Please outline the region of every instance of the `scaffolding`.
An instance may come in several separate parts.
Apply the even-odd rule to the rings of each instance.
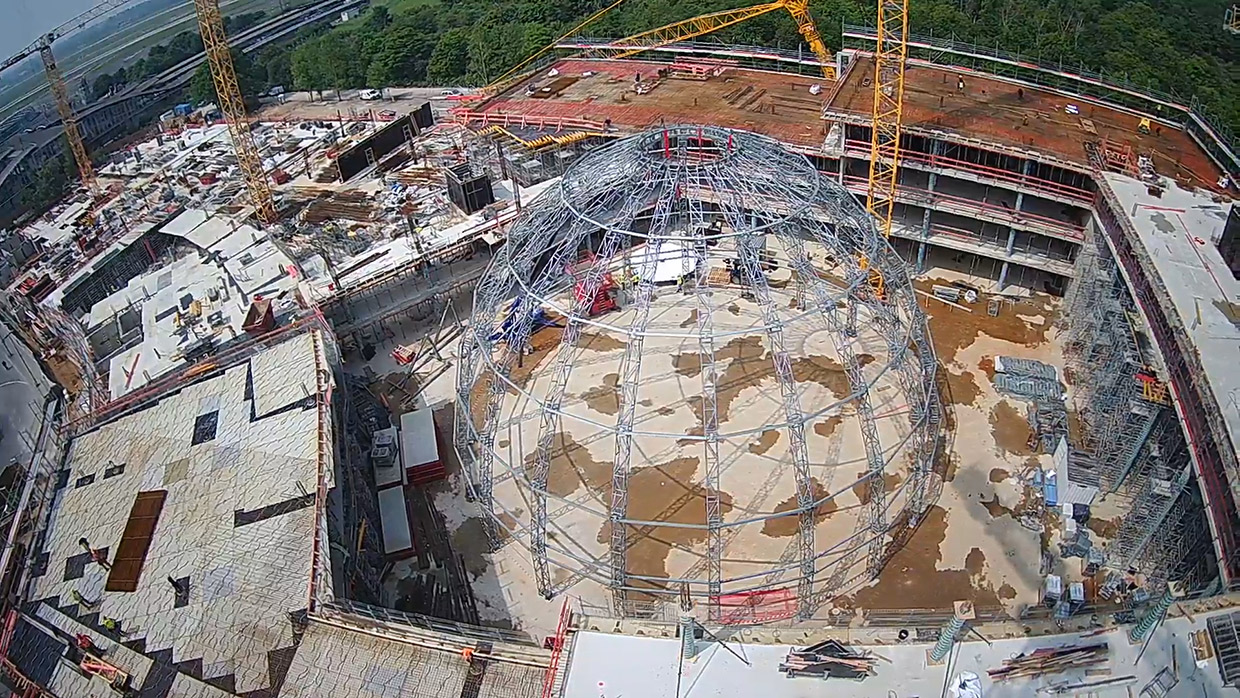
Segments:
[[[808,619],[848,582],[877,576],[902,527],[915,526],[928,506],[939,417],[933,350],[905,266],[854,198],[805,160],[764,137],[712,127],[674,126],[620,140],[587,154],[569,169],[555,191],[528,205],[480,283],[459,364],[455,442],[472,495],[489,515],[494,545],[514,539],[528,549],[540,593],[550,598],[587,579],[610,589],[617,614],[640,617],[686,590],[716,616],[719,599],[771,589],[794,594],[797,616]],[[661,462],[657,454],[682,455],[702,474],[667,483],[677,497],[653,515],[632,479]],[[728,547],[740,531],[787,526],[790,542],[779,560]],[[749,369],[737,370],[744,347],[752,348],[745,364],[769,383],[746,403],[747,414],[763,414],[766,426],[743,428],[727,412]],[[615,372],[611,390],[593,391],[615,401],[606,421],[582,412],[581,377],[602,365]],[[683,569],[654,573],[639,564],[637,547],[653,538],[693,557]],[[838,439],[820,453],[806,446],[812,432],[824,434],[823,419],[849,420],[848,431],[863,459],[840,458]],[[594,443],[597,457],[611,456],[606,479],[574,475],[572,461]],[[851,531],[828,537],[816,531],[823,513],[837,507],[856,518]],[[750,463],[759,433],[780,443],[778,457]],[[662,405],[651,399],[669,379],[683,398]],[[868,282],[871,269],[880,270],[888,284],[880,297]],[[701,547],[671,540],[687,531],[701,531]],[[580,477],[589,491],[565,491],[566,478]],[[658,362],[671,352],[682,364],[669,373]],[[765,483],[738,487],[736,479],[756,472]],[[812,397],[828,381],[831,399]],[[832,483],[837,467],[848,474]],[[786,497],[775,509],[766,500]],[[683,406],[684,424],[673,418]]]
[[[1066,372],[1073,384],[1073,399],[1080,426],[1077,448],[1090,456],[1069,463],[1069,479],[1096,481],[1104,497],[1118,502],[1125,511],[1116,534],[1106,545],[1106,565],[1116,571],[1141,571],[1150,587],[1159,588],[1168,581],[1183,579],[1197,566],[1208,569],[1214,558],[1203,516],[1185,438],[1167,395],[1159,357],[1125,281],[1101,233],[1087,234],[1076,264],[1076,281],[1069,290],[1060,323],[1065,335]],[[1089,467],[1090,472],[1072,473],[1072,467]],[[1209,574],[1192,574],[1194,579],[1210,579]]]

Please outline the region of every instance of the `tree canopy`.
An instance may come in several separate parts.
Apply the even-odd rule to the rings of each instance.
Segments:
[[[1020,53],[1044,61],[1125,77],[1136,84],[1188,97],[1197,95],[1208,108],[1240,132],[1240,42],[1222,29],[1221,5],[1211,0],[910,0],[910,30]],[[375,5],[359,20],[345,23],[316,39],[297,43],[290,60],[294,87],[319,91],[382,86],[486,84],[603,6],[566,0],[514,0],[500,4],[484,0],[434,0],[430,3]],[[734,0],[629,0],[587,30],[592,37],[622,37],[702,14],[746,5]],[[773,12],[718,32],[718,39],[735,43],[792,48],[802,43],[794,22],[786,13]],[[873,24],[876,10],[872,0],[811,0],[811,10],[830,50],[840,49],[842,23]]]

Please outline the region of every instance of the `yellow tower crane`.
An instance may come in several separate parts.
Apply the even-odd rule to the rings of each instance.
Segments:
[[[769,3],[700,15],[587,49],[573,56],[579,58],[595,58],[620,59],[705,35],[765,14],[780,10],[788,11],[811,50],[819,60],[824,79],[834,80],[836,75],[832,55],[823,42],[810,14],[808,0],[777,0]],[[481,90],[482,96],[494,96],[526,77],[527,68],[536,60],[619,6],[625,0],[616,0],[520,63]]]
[[[874,63],[872,128],[867,203],[867,209],[877,219],[881,232],[890,237],[898,174],[905,69],[907,54],[908,0],[878,0],[877,38]]]
[[[32,44],[0,63],[0,71],[4,71],[36,53],[40,56],[57,111],[61,119],[65,137],[77,168],[83,185],[95,196],[99,193],[94,169],[89,157],[73,108],[68,88],[52,51],[52,44],[64,35],[82,28],[91,22],[134,0],[108,0],[93,7],[40,37]]]
[[[898,174],[908,27],[908,0],[877,0],[877,38],[874,63],[871,151],[867,196],[867,210],[874,216],[883,235],[890,238]],[[833,80],[837,78],[832,57],[815,26],[806,0],[777,0],[770,3],[702,15],[586,49],[573,57],[620,59],[704,35],[777,10],[787,10],[797,23],[798,29],[818,58],[824,78]],[[532,63],[621,4],[624,0],[616,0],[507,72],[482,90],[482,96],[487,97],[500,93],[527,76]],[[863,257],[859,261],[878,299],[885,299],[885,286],[881,273]]]
[[[265,223],[274,223],[278,216],[259,150],[254,140],[236,76],[219,6],[218,0],[193,0],[201,36],[221,111],[226,119],[237,160],[245,181],[250,199],[258,219]]]
[[[47,39],[39,49],[39,53],[58,113],[61,119],[65,137],[78,169],[82,184],[90,191],[93,196],[100,193],[93,166],[86,149],[83,137],[79,128],[66,85],[51,49],[51,34]]]

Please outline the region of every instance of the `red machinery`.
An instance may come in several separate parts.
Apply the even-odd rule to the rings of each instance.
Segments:
[[[588,316],[593,317],[619,308],[614,299],[612,293],[616,286],[611,274],[606,273],[590,301]],[[587,296],[586,279],[581,279],[575,284],[574,295],[579,304],[585,301]]]

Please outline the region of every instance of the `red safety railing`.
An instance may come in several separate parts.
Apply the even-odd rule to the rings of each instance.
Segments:
[[[763,623],[791,618],[796,615],[798,607],[798,599],[795,589],[781,588],[721,595],[710,599],[717,610],[717,622],[727,625],[741,625]]]
[[[554,698],[556,680],[559,674],[559,668],[571,614],[567,597],[562,606],[556,632],[551,639],[551,657],[544,678],[542,698]]]
[[[902,162],[914,162],[933,167],[970,172],[984,178],[1070,199],[1085,207],[1093,206],[1094,193],[1084,189],[1006,170],[968,161],[909,150],[901,150],[900,157]],[[858,140],[847,140],[845,146],[852,157],[869,158],[869,143]]]

